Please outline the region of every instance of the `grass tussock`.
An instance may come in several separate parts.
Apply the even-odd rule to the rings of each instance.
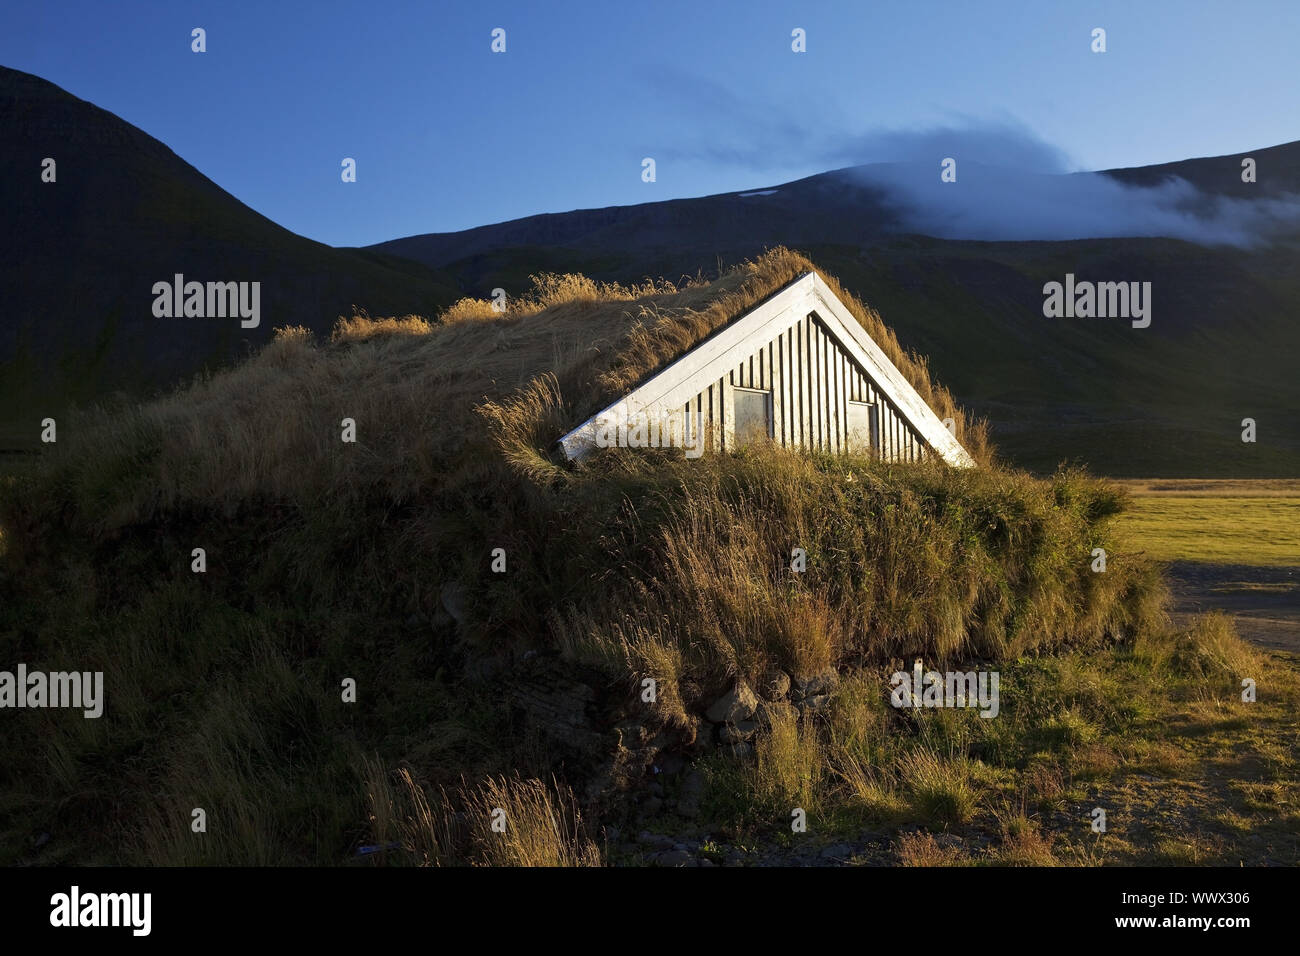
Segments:
[[[598,846],[586,836],[580,811],[571,790],[558,784],[506,776],[487,778],[475,787],[463,782],[450,793],[441,787],[431,792],[416,781],[407,767],[388,774],[377,762],[369,762],[365,784],[373,851],[379,861],[435,866],[569,867],[604,865]]]
[[[910,867],[947,867],[972,865],[969,856],[958,846],[942,846],[931,833],[920,831],[901,834],[896,847],[900,865]]]
[[[429,334],[433,326],[428,320],[420,316],[409,315],[403,317],[371,318],[362,309],[353,317],[339,317],[331,334],[330,340],[332,344],[364,342],[379,336],[420,336]]]
[[[810,719],[800,719],[791,707],[773,714],[770,727],[757,746],[753,783],[754,791],[772,804],[785,810],[787,815],[798,807],[810,816],[818,810],[820,799],[820,787],[824,764],[818,735]]]

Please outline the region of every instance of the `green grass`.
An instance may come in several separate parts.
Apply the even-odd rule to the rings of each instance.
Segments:
[[[1002,713],[986,720],[972,710],[896,711],[882,703],[883,678],[845,681],[841,703],[802,731],[810,740],[771,772],[769,792],[797,765],[800,780],[819,779],[817,812],[809,817],[816,840],[851,843],[865,830],[900,828],[895,855],[907,865],[1236,865],[1256,854],[1282,865],[1297,863],[1293,816],[1285,815],[1300,797],[1295,771],[1300,672],[1291,658],[1265,655],[1238,637],[1229,618],[1216,612],[1179,627],[1156,629],[1128,644],[1000,663]],[[778,800],[754,800],[755,783],[742,759],[717,755],[708,764],[710,831],[719,842],[789,846],[787,816],[796,796],[788,788]],[[1268,692],[1253,704],[1240,701],[1240,677],[1252,674]],[[1089,812],[1098,805],[1110,811],[1107,834],[1092,834]],[[960,834],[962,844],[941,849],[925,831]]]
[[[1130,535],[1134,545],[1158,560],[1178,560],[1208,563],[1271,566],[1300,565],[1300,496],[1182,496],[1168,494],[1135,497],[1133,509],[1122,519],[1122,525]]]

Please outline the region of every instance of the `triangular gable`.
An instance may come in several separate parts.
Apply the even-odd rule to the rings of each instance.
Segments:
[[[650,418],[677,412],[722,375],[768,345],[813,313],[836,344],[855,362],[891,404],[895,413],[931,450],[952,466],[971,467],[975,462],[817,273],[808,272],[695,346],[619,400],[604,408],[559,440],[568,459],[580,459],[596,447],[599,423],[615,421],[632,409]]]

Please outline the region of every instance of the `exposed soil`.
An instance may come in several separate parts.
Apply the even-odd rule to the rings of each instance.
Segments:
[[[1242,637],[1264,648],[1300,654],[1300,567],[1266,567],[1208,564],[1179,561],[1169,565],[1168,578],[1174,597],[1173,615],[1176,623],[1183,624],[1194,615],[1217,609],[1231,614]]]

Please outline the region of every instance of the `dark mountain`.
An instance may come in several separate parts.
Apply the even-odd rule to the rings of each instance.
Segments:
[[[734,260],[773,245],[824,242],[852,243],[885,235],[899,224],[886,195],[877,190],[853,181],[846,170],[822,174],[763,190],[539,215],[452,233],[437,233],[392,240],[368,248],[406,257],[435,267],[513,248],[537,246],[594,253],[602,250],[629,262],[707,258],[714,269],[718,255]]]
[[[1156,186],[1175,178],[1184,180],[1206,194],[1244,199],[1273,198],[1288,194],[1300,194],[1300,141],[1287,144],[1223,156],[1192,159],[1162,164],[1107,170],[1104,174],[1124,183],[1147,187]],[[1242,181],[1242,160],[1249,157],[1255,160],[1255,183]]]
[[[381,314],[433,311],[453,299],[451,286],[424,266],[365,250],[335,249],[291,233],[236,200],[155,139],[113,115],[37,77],[0,67],[0,272],[6,307],[0,321],[0,438],[29,443],[41,418],[71,400],[84,401],[118,388],[140,393],[229,360],[270,338],[275,327],[298,324],[324,330],[354,303]],[[260,327],[244,330],[237,319],[154,318],[152,286],[179,273],[198,281],[261,281]],[[42,161],[56,160],[57,181],[42,183]]]

